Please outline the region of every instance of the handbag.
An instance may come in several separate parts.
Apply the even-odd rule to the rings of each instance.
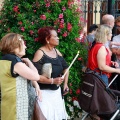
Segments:
[[[38,103],[38,97],[36,96],[34,107],[32,120],[47,120],[43,114]]]
[[[47,63],[43,64],[42,68],[42,72],[41,72],[43,76],[48,77],[46,78],[51,78],[52,68],[52,64],[50,63]]]

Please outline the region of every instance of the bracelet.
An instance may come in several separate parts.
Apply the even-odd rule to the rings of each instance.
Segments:
[[[54,80],[55,79],[51,78],[52,82],[50,83],[53,84]]]

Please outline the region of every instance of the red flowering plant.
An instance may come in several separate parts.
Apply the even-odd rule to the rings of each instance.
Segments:
[[[38,29],[44,26],[53,26],[57,29],[58,35],[60,39],[60,43],[58,47],[57,48],[62,52],[63,56],[68,64],[69,65],[77,53],[80,50],[80,54],[78,58],[73,65],[70,70],[69,81],[70,92],[63,98],[65,98],[67,111],[71,119],[77,117],[79,117],[81,110],[78,104],[78,96],[80,92],[79,85],[80,87],[82,72],[82,60],[86,60],[87,52],[86,48],[81,44],[80,43],[80,32],[82,29],[81,25],[84,21],[83,18],[81,22],[81,18],[83,14],[79,6],[80,0],[68,0],[4,0],[4,5],[1,11],[0,20],[0,31],[1,39],[6,33],[11,32],[13,32],[18,33],[23,35],[26,41],[27,49],[27,57],[31,59],[31,61],[36,50],[40,47],[40,43],[37,42],[37,37]]]

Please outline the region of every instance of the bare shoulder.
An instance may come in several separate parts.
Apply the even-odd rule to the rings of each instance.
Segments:
[[[105,46],[101,46],[100,49],[101,50],[105,50],[106,49]]]
[[[107,53],[105,46],[101,46],[99,50],[98,49],[98,54],[102,54],[102,55]]]
[[[62,56],[61,52],[57,49],[56,50],[58,55],[61,56]]]
[[[42,52],[39,48],[34,55],[33,62],[36,62],[41,59],[43,55],[43,50]]]

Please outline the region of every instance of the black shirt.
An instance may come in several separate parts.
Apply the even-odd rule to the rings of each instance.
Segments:
[[[67,67],[68,69],[68,66],[63,57],[58,55],[58,53],[56,58],[52,58],[46,55],[43,50],[39,49],[42,51],[43,51],[43,56],[42,57],[39,61],[35,62],[33,62],[35,66],[38,70],[38,71],[41,76],[42,65],[45,63],[51,63],[52,65],[52,71],[51,78],[54,78],[62,76],[63,69],[64,71]],[[54,84],[47,84],[39,83],[40,87],[40,89],[49,89],[54,90],[58,89],[58,86]],[[56,52],[57,54],[57,51]]]

